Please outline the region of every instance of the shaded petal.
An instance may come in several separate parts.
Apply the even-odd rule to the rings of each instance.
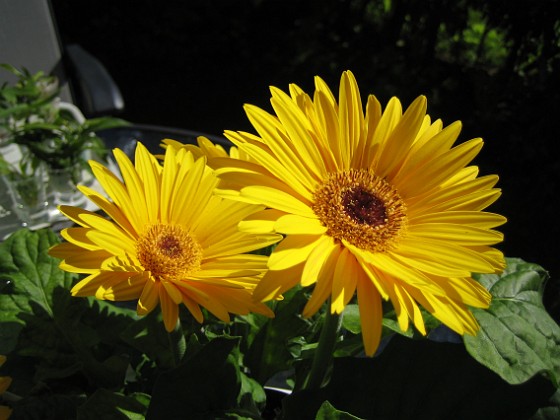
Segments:
[[[184,293],[182,293],[183,301],[182,301],[189,311],[193,316],[199,323],[202,323],[204,318],[202,312],[198,303],[188,295]]]
[[[286,269],[278,271],[269,270],[255,288],[253,292],[253,299],[256,301],[262,302],[277,298],[279,295],[297,285],[300,281],[301,276],[304,266],[304,262]]]
[[[177,325],[178,319],[178,308],[177,304],[171,296],[167,292],[167,288],[159,286],[159,298],[161,310],[165,328],[168,332],[172,332]]]
[[[68,272],[81,273],[93,273],[99,270],[105,260],[112,257],[112,255],[104,250],[90,251],[86,251],[79,247],[76,247],[82,251],[78,253],[71,252],[71,253],[66,252],[65,259],[60,265],[60,268]]]
[[[97,272],[86,277],[73,286],[71,290],[72,296],[78,296],[82,297],[87,296],[96,296],[101,293],[101,299],[105,289],[112,287],[120,282],[125,281],[133,274],[125,272],[102,272]]]
[[[103,298],[112,301],[126,301],[138,299],[141,295],[143,289],[146,282],[150,277],[149,273],[141,272],[131,276],[125,280],[119,282],[107,288],[104,292]]]

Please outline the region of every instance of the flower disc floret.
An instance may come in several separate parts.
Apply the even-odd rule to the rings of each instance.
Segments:
[[[340,241],[345,241],[357,247],[373,252],[382,252],[392,249],[400,236],[406,228],[406,206],[396,191],[389,183],[367,170],[362,169],[334,173],[327,178],[326,182],[315,191],[313,203],[311,207],[323,225],[327,227],[327,234]]]

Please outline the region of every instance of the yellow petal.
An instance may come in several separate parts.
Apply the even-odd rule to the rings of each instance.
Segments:
[[[432,223],[452,223],[460,225],[467,225],[485,229],[493,228],[504,224],[507,220],[504,216],[494,213],[475,211],[445,211],[443,212],[421,214],[409,219],[410,224]]]
[[[297,265],[284,270],[277,271],[269,270],[255,288],[253,292],[253,298],[255,301],[264,302],[276,298],[286,291],[297,285],[300,281],[301,275],[304,265],[303,263]]]
[[[359,273],[364,271],[358,264],[354,256],[345,248],[343,248],[338,258],[333,276],[331,306],[331,311],[338,314],[342,313],[346,305],[353,296],[356,289],[356,284]]]
[[[178,308],[177,304],[171,296],[167,292],[168,289],[160,286],[159,289],[159,299],[165,328],[168,332],[172,332],[175,328],[177,324],[178,320]]]
[[[86,251],[82,249],[80,253],[74,255],[66,253],[64,261],[60,263],[60,268],[68,272],[81,273],[93,273],[99,270],[103,262],[104,261],[113,255],[104,250],[90,251]]]
[[[121,149],[115,149],[113,153],[117,162],[129,195],[135,206],[135,211],[139,218],[146,221],[150,220],[147,209],[147,203],[144,191],[143,183],[138,175],[135,168],[126,154]],[[139,155],[143,146],[137,144],[136,155]]]
[[[203,314],[197,302],[189,297],[186,293],[182,293],[183,299],[183,303],[187,308],[189,311],[198,322],[201,323],[203,322]]]
[[[112,286],[105,289],[103,297],[104,299],[114,301],[126,301],[138,299],[140,297],[146,282],[149,278],[149,274],[145,272],[142,272],[131,276],[129,278],[112,285]]]
[[[503,241],[503,234],[497,231],[450,223],[427,223],[423,224],[411,224],[408,228],[408,232],[412,237],[422,239],[432,239],[442,241],[455,243],[460,245],[469,246],[492,245]]]
[[[246,218],[238,224],[238,229],[246,233],[260,234],[265,233],[270,233],[274,232],[274,227],[278,219],[287,213],[273,209],[268,209],[256,212]]]
[[[321,241],[321,236],[309,235],[293,235],[285,238],[279,244],[273,251],[269,258],[269,268],[273,270],[282,270],[296,265],[305,261],[311,252]]]
[[[363,123],[364,119],[363,109],[359,90],[354,75],[348,71],[343,73],[340,83],[339,96],[339,130],[338,137],[343,140],[340,142],[341,150],[341,161],[343,164],[342,168],[346,169],[350,169],[353,156],[356,149],[361,142],[361,139],[364,135]]]
[[[97,192],[87,187],[81,185],[77,187],[88,197],[88,199],[95,204],[104,212],[131,237],[136,237],[137,234],[134,228],[118,206],[108,200]],[[61,205],[61,211],[66,214],[62,209]]]
[[[151,275],[146,281],[144,288],[143,287],[142,293],[138,301],[137,310],[138,315],[145,315],[152,311],[157,305],[159,301],[159,296],[160,294],[159,289],[160,285]]]
[[[420,96],[411,104],[390,133],[385,141],[385,144],[381,151],[381,156],[378,157],[378,162],[375,168],[377,176],[392,179],[403,164],[409,152],[423,121],[426,112],[427,102],[425,96]]]
[[[360,278],[357,284],[358,305],[359,307],[361,327],[366,356],[373,356],[379,345],[382,328],[382,313],[381,298],[377,290],[368,279]]]
[[[414,171],[409,172],[397,186],[399,192],[404,198],[413,195],[419,195],[429,190],[442,183],[470,162],[479,152],[482,147],[482,139],[478,138],[463,143],[431,160],[430,162]]]
[[[240,193],[242,197],[245,197],[256,202],[262,203],[264,205],[287,213],[291,213],[306,217],[314,217],[315,215],[309,206],[309,205],[299,200],[292,195],[276,189],[264,186],[248,186],[241,189]]]
[[[409,255],[418,255],[429,261],[429,260],[460,270],[469,270],[470,272],[487,273],[493,272],[493,268],[479,253],[462,246],[455,245],[450,242],[422,239],[418,239],[411,237],[402,240],[399,248]]]
[[[159,213],[159,203],[162,168],[155,157],[149,153],[147,149],[141,143],[137,145],[135,157],[135,168],[140,179],[143,185],[144,194],[146,201],[148,219],[153,223],[158,219]]]
[[[301,285],[306,287],[316,282],[325,264],[329,259],[331,254],[335,252],[338,254],[340,251],[340,247],[330,236],[324,235],[317,244],[313,250],[312,250],[304,264],[304,268],[301,277]]]
[[[92,230],[85,232],[87,238],[97,245],[98,248],[104,249],[108,252],[116,255],[129,253],[127,254],[136,255],[136,250],[135,243],[123,234],[115,235],[118,231],[114,229],[112,232]]]
[[[320,235],[326,232],[327,228],[316,218],[305,217],[298,215],[289,214],[279,217],[275,224],[274,228],[276,232],[289,235]]]

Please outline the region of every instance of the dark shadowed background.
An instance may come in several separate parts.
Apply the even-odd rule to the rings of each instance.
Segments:
[[[120,87],[126,106],[121,116],[133,122],[166,125],[217,134],[225,129],[252,130],[242,111],[242,103],[252,103],[270,110],[268,86],[274,85],[284,89],[293,81],[311,93],[314,75],[321,75],[336,93],[341,72],[350,68],[356,75],[362,94],[375,93],[384,105],[392,95],[398,96],[406,107],[419,93],[428,96],[428,111],[433,118],[441,118],[446,125],[458,119],[464,124],[461,140],[482,136],[486,144],[476,161],[481,167],[481,174],[499,173],[503,197],[489,210],[505,214],[510,221],[502,229],[507,238],[500,247],[507,255],[543,265],[552,275],[551,288],[557,287],[560,268],[557,255],[558,221],[557,187],[560,172],[557,151],[560,89],[560,9],[558,0],[542,0],[522,2],[502,0],[394,0],[314,1],[232,0],[177,1],[51,0],[63,44],[78,43],[102,61]],[[559,309],[557,301],[548,303]]]

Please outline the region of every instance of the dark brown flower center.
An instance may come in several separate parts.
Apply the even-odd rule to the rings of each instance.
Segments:
[[[314,193],[314,202],[312,209],[324,226],[328,227],[327,234],[338,240],[345,241],[357,247],[373,252],[381,252],[391,249],[406,228],[407,221],[405,204],[395,189],[388,182],[365,169],[352,170],[331,174],[327,179]]]
[[[347,190],[341,194],[343,210],[346,214],[359,223],[367,224],[371,226],[377,226],[386,223],[387,219],[386,211],[384,202],[370,192],[365,190],[361,187]]]

